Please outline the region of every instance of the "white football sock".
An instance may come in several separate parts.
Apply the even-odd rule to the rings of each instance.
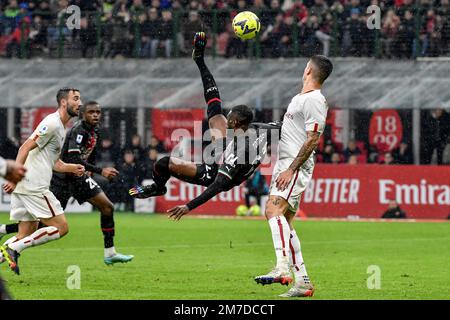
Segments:
[[[6,225],[4,224],[0,224],[0,234],[6,234]]]
[[[104,248],[104,257],[110,257],[115,255],[116,253],[114,245],[113,247],[108,248]]]
[[[16,238],[18,237],[14,236],[10,238],[4,242],[3,246],[7,246],[7,245],[16,241],[18,239]]]
[[[277,268],[288,271],[289,258],[289,254],[288,250],[290,230],[288,222],[284,216],[276,216],[268,220],[272,235],[272,237],[276,255],[277,261]]]
[[[300,241],[296,233],[295,229],[292,229],[290,235],[290,239],[289,244],[290,248],[290,252],[289,256],[290,260],[290,264],[294,273],[295,279],[296,282],[302,279],[303,276],[307,276],[306,268],[304,262],[301,251]]]
[[[27,248],[40,245],[60,238],[59,230],[56,227],[50,226],[49,227],[41,228],[36,231],[32,234],[22,239],[8,245],[10,249],[20,252]]]

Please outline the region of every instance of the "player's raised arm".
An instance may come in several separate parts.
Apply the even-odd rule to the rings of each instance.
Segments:
[[[215,180],[204,192],[194,199],[185,205],[179,206],[173,208],[168,210],[169,217],[176,221],[180,220],[182,216],[183,216],[198,207],[202,205],[218,194],[224,191],[228,190],[227,186],[231,180],[229,178],[221,174],[218,174]]]
[[[204,96],[207,107],[207,115],[213,141],[218,138],[224,137],[226,135],[227,121],[222,111],[222,102],[220,98],[220,94],[214,78],[205,63],[204,58],[204,52],[207,41],[206,36],[204,32],[197,32],[194,37],[193,45],[194,45],[192,56],[198,67],[201,75],[204,91]]]

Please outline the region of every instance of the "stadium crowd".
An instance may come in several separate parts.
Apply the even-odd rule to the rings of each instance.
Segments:
[[[261,24],[259,55],[265,57],[307,56],[316,53],[341,56],[376,56],[386,58],[412,58],[420,56],[437,56],[448,55],[450,51],[450,0],[328,0],[192,0],[13,0],[0,0],[0,53],[8,57],[52,56],[52,52],[64,50],[64,57],[135,57],[150,58],[188,55],[193,34],[200,29],[216,33],[213,52],[226,57],[242,57],[249,54],[249,42],[242,42],[232,35],[231,19],[240,11],[250,10],[258,14]],[[69,30],[65,25],[66,8],[72,4],[80,6],[81,12],[80,29]],[[366,8],[371,5],[378,5],[381,9],[380,31],[367,28],[368,13]],[[209,41],[210,51],[214,42]]]

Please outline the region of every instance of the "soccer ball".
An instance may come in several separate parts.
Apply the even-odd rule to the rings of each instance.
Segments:
[[[251,11],[245,11],[238,14],[234,17],[232,25],[235,33],[237,37],[243,40],[248,40],[254,38],[258,33],[261,27],[259,18]]]
[[[259,205],[255,204],[256,205],[251,206],[249,210],[249,211],[252,216],[260,216],[261,214],[261,209]]]
[[[236,215],[239,216],[246,216],[248,211],[248,207],[245,205],[239,205],[236,210]]]

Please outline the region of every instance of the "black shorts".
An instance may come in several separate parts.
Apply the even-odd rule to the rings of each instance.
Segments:
[[[218,171],[218,165],[215,163],[211,164],[207,164],[203,163],[201,164],[197,164],[197,172],[195,177],[192,183],[204,186],[209,186],[215,179],[217,175]]]
[[[54,174],[51,181],[50,190],[60,202],[64,210],[70,197],[74,197],[80,205],[81,204],[103,192],[103,191],[96,181],[89,176],[85,175],[79,178],[62,178]]]

